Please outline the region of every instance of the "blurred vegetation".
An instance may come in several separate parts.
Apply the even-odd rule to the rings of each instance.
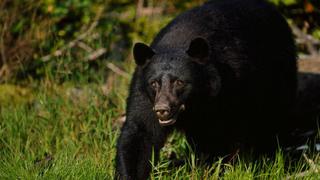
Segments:
[[[0,82],[16,82],[27,78],[40,79],[51,73],[60,80],[76,77],[85,74],[95,75],[97,71],[104,71],[105,59],[118,62],[126,60],[129,55],[132,42],[138,40],[150,42],[156,32],[170,20],[180,10],[185,9],[195,4],[182,1],[172,2],[145,2],[140,9],[144,10],[144,6],[151,7],[145,16],[137,13],[137,2],[125,0],[116,1],[108,0],[44,0],[40,1],[34,0],[4,0],[0,2],[0,51],[1,56],[0,67]],[[153,6],[160,5],[161,16],[152,16]],[[90,58],[90,55],[100,48],[103,55],[96,58]],[[83,34],[86,34],[79,40],[76,39]],[[166,6],[166,12],[162,12]]]
[[[61,82],[72,79],[77,79],[84,74],[88,75],[87,80],[92,79],[99,71],[101,76],[106,77],[106,63],[111,61],[118,63],[130,59],[132,43],[136,41],[150,42],[159,29],[180,12],[203,3],[204,0],[191,1],[183,0],[168,1],[160,0],[139,0],[135,1],[123,0],[29,0],[1,0],[0,6],[0,82],[20,82],[27,79],[41,79],[51,74]],[[271,0],[289,20],[293,22],[299,27],[316,38],[320,38],[320,3],[316,0]],[[86,34],[80,40],[76,39],[83,34]]]

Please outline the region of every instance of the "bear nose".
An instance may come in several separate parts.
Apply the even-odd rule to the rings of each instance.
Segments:
[[[168,119],[170,112],[170,107],[166,105],[156,105],[154,108],[154,110],[159,119],[164,120]]]

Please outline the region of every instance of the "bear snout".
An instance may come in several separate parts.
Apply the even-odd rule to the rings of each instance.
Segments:
[[[156,104],[154,108],[154,112],[155,111],[158,118],[162,120],[167,120],[169,117],[171,111],[169,106],[164,104]]]

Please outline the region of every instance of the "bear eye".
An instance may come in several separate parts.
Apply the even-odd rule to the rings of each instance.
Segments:
[[[150,84],[152,88],[156,89],[158,86],[158,82],[156,81],[152,81]]]
[[[178,87],[183,87],[185,84],[185,82],[181,80],[176,80],[175,83]]]

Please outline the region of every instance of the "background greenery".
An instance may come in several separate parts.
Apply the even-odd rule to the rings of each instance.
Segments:
[[[135,1],[123,0],[0,0],[0,179],[109,179],[113,177],[114,167],[115,145],[125,108],[127,89],[134,66],[131,53],[132,43],[139,41],[150,43],[157,32],[179,13],[203,3],[204,0],[189,1],[185,0],[164,1],[140,0]],[[234,163],[225,164],[218,161],[209,167],[202,165],[192,153],[187,153],[189,148],[182,134],[174,133],[163,150],[161,162],[154,167],[151,179],[215,179],[222,177],[229,179],[271,179],[290,178],[298,177],[305,178],[318,177],[320,160],[317,155],[307,155],[298,164],[285,166],[284,156],[280,152],[275,159],[262,158],[258,160],[237,158]],[[316,39],[320,39],[320,3],[316,0],[271,0],[287,18],[289,22]],[[172,167],[172,159],[185,159],[185,165]],[[306,45],[299,44],[299,54],[308,54]]]

